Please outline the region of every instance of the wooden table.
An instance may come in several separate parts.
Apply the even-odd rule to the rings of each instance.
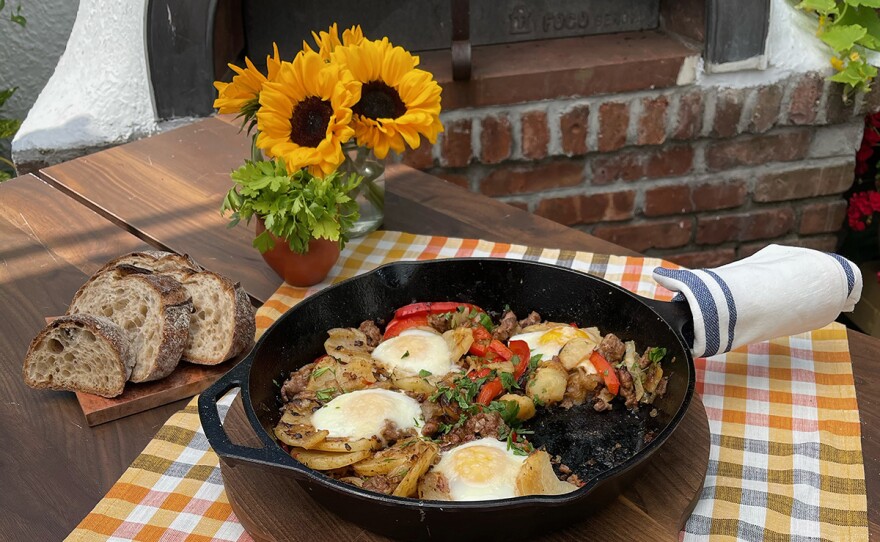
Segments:
[[[0,459],[0,537],[15,540],[55,540],[65,537],[112,485],[170,415],[186,403],[182,401],[92,428],[86,427],[72,394],[36,392],[22,385],[21,365],[28,343],[43,325],[43,316],[63,313],[73,294],[92,272],[114,255],[149,246],[191,254],[198,262],[240,281],[257,303],[267,298],[281,282],[250,245],[253,234],[243,224],[229,231],[218,211],[222,196],[230,186],[229,173],[248,153],[247,140],[225,119],[212,118],[157,136],[84,157],[0,184],[0,385],[3,397],[0,407],[0,433],[4,438]],[[615,254],[634,254],[626,249],[475,194],[403,166],[390,166],[387,171],[386,225],[388,229],[484,239]],[[871,533],[880,537],[880,341],[852,331],[849,338],[861,414]]]

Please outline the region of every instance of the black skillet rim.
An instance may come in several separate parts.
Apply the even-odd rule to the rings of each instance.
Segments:
[[[695,388],[695,366],[691,351],[675,327],[645,301],[649,300],[605,279],[570,268],[541,262],[508,258],[440,258],[432,260],[401,261],[384,264],[366,272],[336,283],[306,298],[284,314],[265,331],[243,363],[248,363],[247,384],[241,386],[242,403],[249,422],[255,432],[262,432],[261,440],[265,442],[269,440],[291,461],[286,464],[271,460],[270,465],[300,473],[316,483],[352,497],[415,509],[436,509],[442,511],[462,509],[496,509],[518,507],[534,504],[550,506],[562,506],[582,499],[592,490],[607,481],[637,466],[657,451],[677,428],[689,408]],[[688,383],[685,396],[678,410],[661,433],[634,455],[622,463],[597,475],[583,486],[570,493],[559,495],[532,495],[501,499],[478,501],[442,501],[393,496],[364,490],[353,485],[344,483],[301,464],[283,451],[274,436],[267,433],[258,419],[250,397],[250,376],[257,351],[261,345],[286,318],[293,317],[298,308],[312,302],[338,287],[390,268],[428,266],[440,262],[448,263],[462,261],[496,263],[500,261],[543,267],[575,274],[601,283],[633,298],[667,325],[685,354],[689,373]]]

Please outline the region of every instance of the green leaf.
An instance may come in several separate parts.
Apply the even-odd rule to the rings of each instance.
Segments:
[[[0,182],[2,182],[12,178],[12,174],[4,170],[0,170]]]
[[[6,0],[0,0],[0,12],[2,12],[5,7],[6,2],[4,1]]]
[[[0,139],[5,139],[13,137],[17,132],[21,124],[21,121],[16,119],[0,119]]]
[[[880,0],[846,0],[846,3],[851,6],[865,6],[871,8],[880,8]]]
[[[795,7],[799,9],[813,10],[826,15],[830,13],[838,14],[836,0],[803,0]]]
[[[12,87],[4,90],[0,90],[0,107],[2,107],[5,103],[16,91],[18,87]]]
[[[10,20],[14,23],[18,24],[22,27],[26,26],[27,21],[25,17],[21,15],[21,6],[19,5],[16,12],[12,16],[11,14]]]
[[[867,29],[859,25],[837,25],[829,28],[821,34],[820,38],[834,50],[838,52],[842,51],[846,51],[852,48],[856,41],[864,37],[867,33]]]

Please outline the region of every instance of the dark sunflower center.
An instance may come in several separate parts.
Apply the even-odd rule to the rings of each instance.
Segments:
[[[360,101],[352,108],[353,114],[358,114],[371,119],[388,118],[395,119],[403,115],[406,111],[406,106],[395,89],[381,81],[373,81],[362,85],[361,96]]]
[[[291,126],[291,140],[298,145],[306,147],[317,147],[325,137],[328,124],[333,112],[331,104],[327,101],[323,101],[318,97],[312,96],[301,101],[295,106],[290,120]]]

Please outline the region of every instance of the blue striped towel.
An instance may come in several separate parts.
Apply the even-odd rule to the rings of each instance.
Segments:
[[[708,357],[743,345],[820,328],[835,320],[840,313],[852,311],[861,294],[862,276],[857,266],[841,256],[804,248],[770,245],[748,258],[714,269],[697,270],[657,268],[653,271],[654,280],[668,289],[679,293],[674,300],[687,300],[694,319],[694,344],[692,350],[695,357]]]

